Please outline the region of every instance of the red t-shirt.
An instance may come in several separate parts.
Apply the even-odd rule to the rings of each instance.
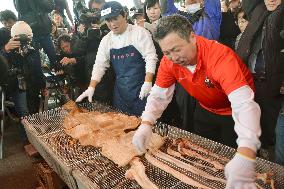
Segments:
[[[254,91],[253,79],[251,74],[246,66],[238,56],[229,48],[215,41],[206,39],[196,35],[197,43],[197,63],[195,71],[193,75],[186,67],[175,64],[164,56],[161,61],[157,76],[156,85],[162,88],[167,88],[176,82],[179,82],[186,90],[189,94],[197,99],[202,107],[211,112],[222,115],[231,115],[232,113],[230,103],[227,96],[233,91],[245,85],[249,85]]]

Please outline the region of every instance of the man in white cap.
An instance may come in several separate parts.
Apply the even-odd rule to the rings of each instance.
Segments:
[[[8,87],[6,92],[7,96],[11,97],[15,105],[15,110],[19,117],[27,116],[29,113],[27,99],[27,92],[29,89],[34,87],[43,88],[45,87],[45,83],[43,77],[42,71],[40,66],[40,62],[36,62],[37,60],[35,51],[31,51],[27,54],[20,54],[19,49],[23,45],[21,40],[19,36],[25,36],[25,39],[32,38],[33,34],[32,30],[28,24],[22,21],[17,22],[17,18],[13,12],[9,10],[4,11],[0,12],[0,20],[4,26],[4,27],[0,29],[0,55],[4,56],[7,59],[9,68],[10,69],[9,74],[7,78]],[[19,123],[19,129],[20,135],[22,139],[23,144],[29,143],[23,126],[23,125]],[[34,100],[30,104],[34,104]]]
[[[105,20],[111,32],[108,33],[102,40],[99,47],[94,67],[90,84],[87,90],[83,94],[78,97],[77,101],[80,101],[87,96],[90,102],[91,101],[96,87],[107,69],[112,65],[116,76],[113,99],[113,106],[124,112],[135,115],[140,116],[146,104],[146,98],[150,91],[152,86],[152,82],[156,67],[157,57],[156,52],[150,33],[145,29],[141,27],[127,24],[127,16],[125,13],[121,4],[115,1],[111,1],[104,4],[101,9],[101,19]]]

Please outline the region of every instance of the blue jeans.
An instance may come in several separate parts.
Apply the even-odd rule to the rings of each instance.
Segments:
[[[276,128],[275,130],[276,136],[275,155],[276,162],[281,165],[284,165],[284,103],[282,104],[282,108],[281,110],[278,118]]]
[[[14,91],[8,96],[11,96],[13,103],[14,101],[15,107],[16,112],[20,118],[28,115],[28,111],[27,102],[26,93],[25,91],[21,91],[18,89]],[[28,139],[23,125],[20,122],[19,127],[19,132],[22,142],[24,143],[28,141]]]
[[[53,67],[55,65],[56,61],[56,53],[54,45],[50,35],[45,35],[47,36],[34,36],[33,38],[35,45],[36,43],[37,50],[40,50],[38,49],[43,48],[44,52],[46,53],[48,57],[50,62],[50,66]]]

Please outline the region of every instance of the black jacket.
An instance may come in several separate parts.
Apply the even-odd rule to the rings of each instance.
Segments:
[[[263,52],[265,64],[265,77],[267,81],[267,86],[265,90],[267,96],[274,97],[280,96],[280,88],[284,79],[284,51],[283,53],[284,45],[284,39],[280,37],[280,33],[283,29],[284,10],[283,3],[276,10],[272,12],[267,11],[265,4],[261,3],[262,4],[258,4],[251,14],[251,18],[248,25],[241,38],[239,44],[237,51],[238,55],[242,58],[245,63],[248,64],[248,59],[252,52],[251,51],[256,38],[262,31],[264,32],[263,47]]]
[[[5,28],[1,28],[0,31],[0,55],[4,56],[7,59],[9,68],[9,75],[7,79],[8,87],[8,92],[11,91],[11,92],[18,88],[18,84],[17,75],[11,73],[11,69],[15,69],[16,68],[21,71],[21,72],[24,76],[27,84],[27,89],[32,88],[36,88],[41,89],[45,87],[45,80],[41,67],[39,55],[36,51],[31,51],[24,57],[17,53],[16,50],[12,51],[8,53],[4,51],[4,47],[6,43],[10,40],[11,36],[10,35],[10,31]]]
[[[92,36],[86,37],[78,35],[74,35],[72,40],[71,45],[72,52],[74,52],[78,54],[83,54],[85,58],[85,69],[83,74],[87,77],[87,81],[89,85],[89,83],[91,78],[94,62],[95,63],[97,51],[102,37],[98,37]],[[102,79],[96,87],[96,89],[93,97],[96,100],[104,103],[111,104],[113,96],[113,90],[115,78],[115,75],[112,66],[108,69],[107,69]],[[104,35],[104,31],[102,31],[103,36]]]
[[[34,36],[43,36],[48,35],[52,32],[51,31],[52,26],[50,16],[49,18],[49,14],[55,7],[55,5],[53,0],[14,0],[14,4],[16,9],[18,13],[19,20],[22,20],[28,23],[31,27],[33,31]]]
[[[226,12],[223,12],[222,15],[222,20],[220,28],[220,35],[219,42],[229,47],[234,50],[235,46],[235,42],[237,37],[240,33],[240,30],[237,24],[236,23],[233,13],[230,11]]]

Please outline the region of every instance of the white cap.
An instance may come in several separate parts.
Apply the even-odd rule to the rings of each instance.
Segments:
[[[19,21],[17,22],[12,26],[11,31],[11,37],[13,37],[17,35],[24,34],[29,35],[27,36],[32,37],[33,35],[32,29],[31,28],[26,22],[22,21]]]

